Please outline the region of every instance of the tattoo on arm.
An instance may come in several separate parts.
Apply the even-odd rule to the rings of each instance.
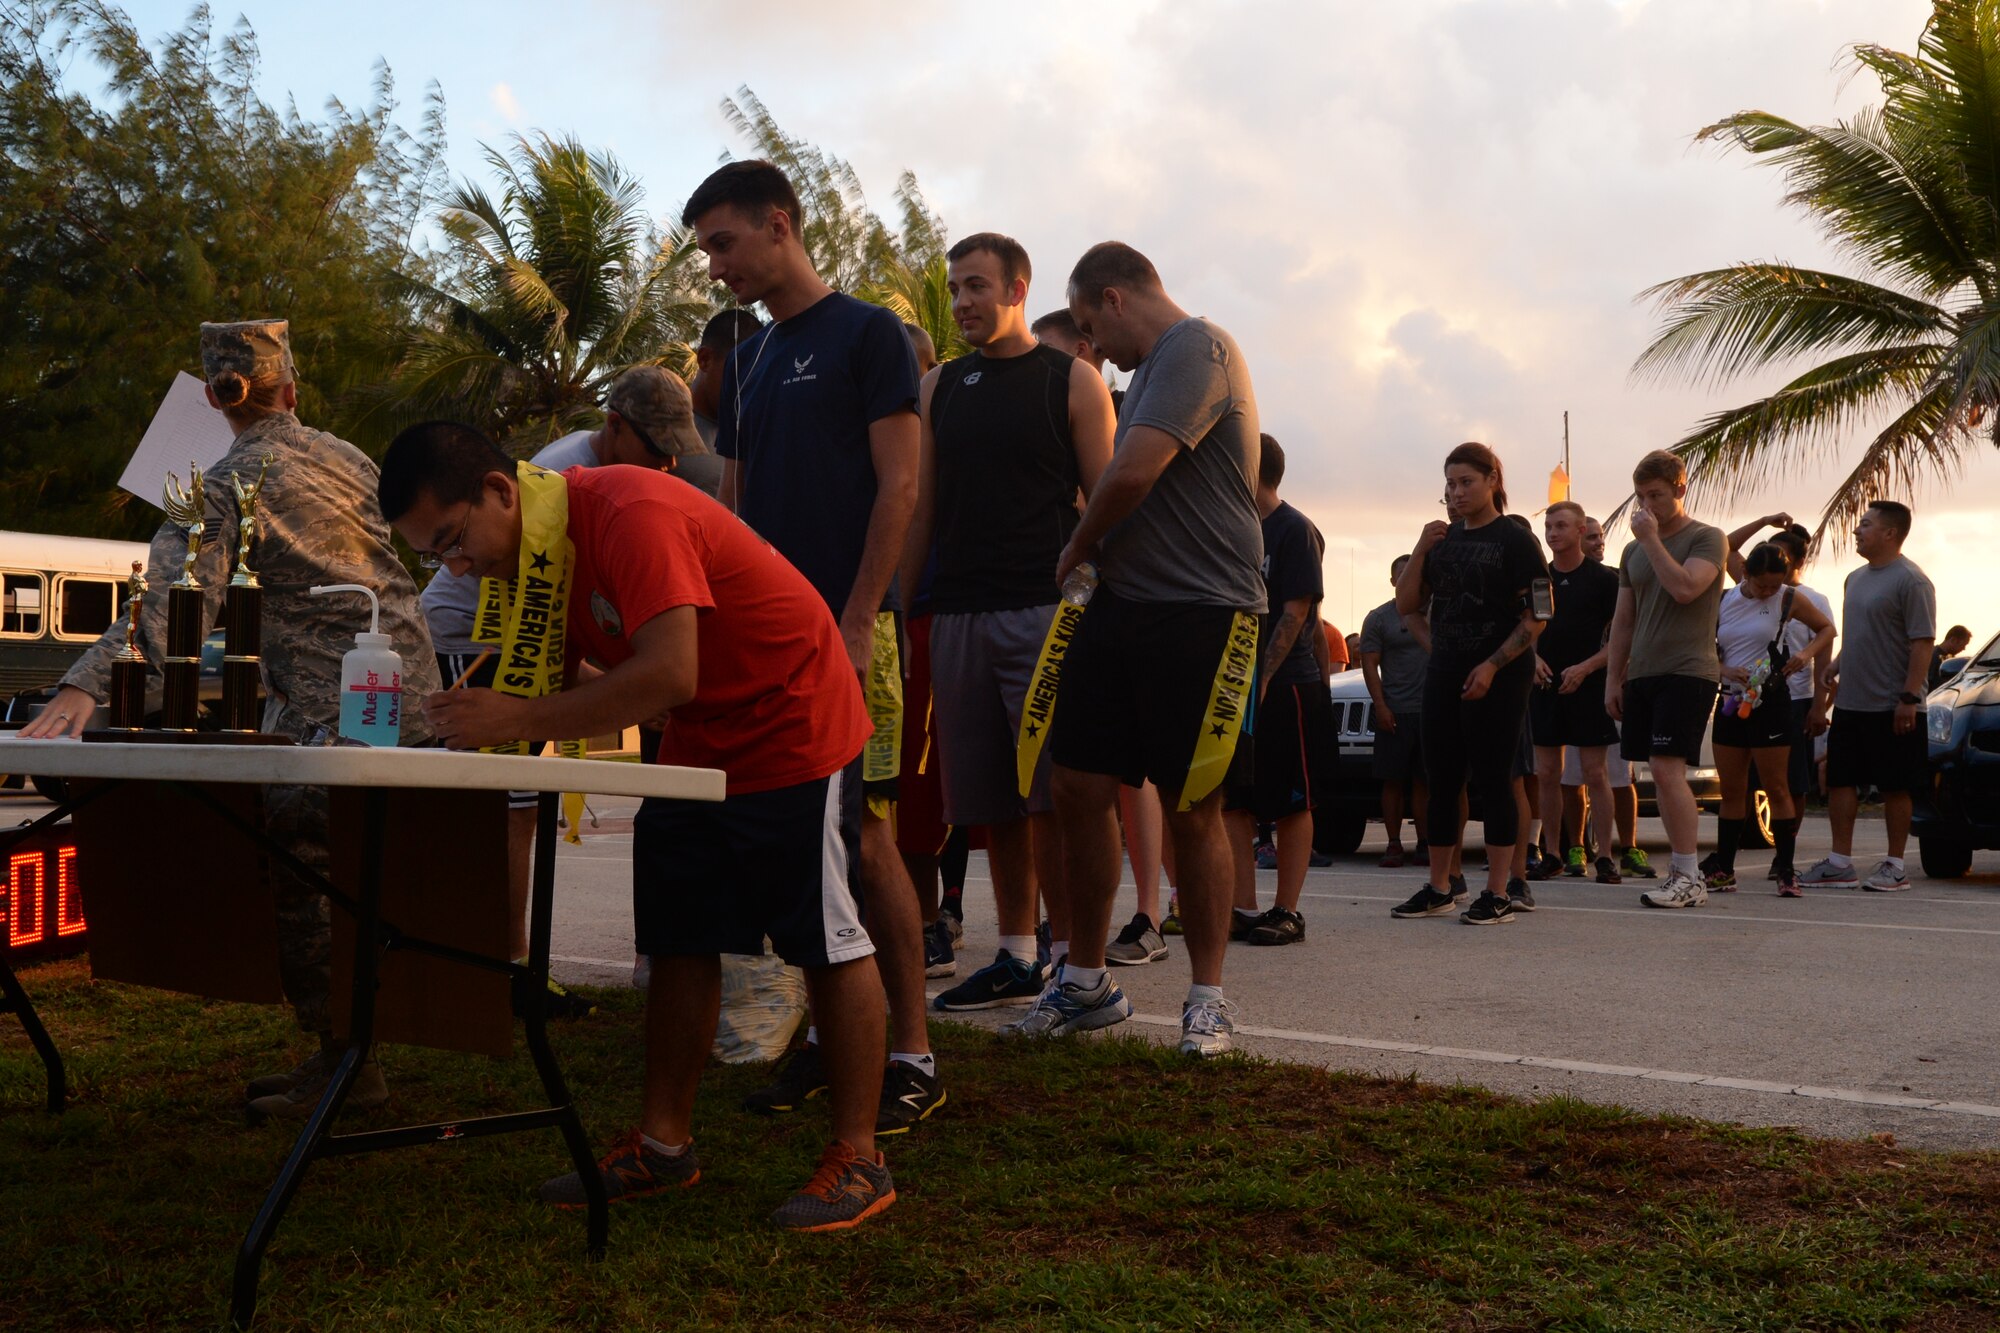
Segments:
[[[1536,637],[1534,631],[1526,621],[1517,623],[1501,646],[1486,661],[1497,669],[1504,667],[1532,645]]]
[[[1288,609],[1280,614],[1273,626],[1270,642],[1265,651],[1261,675],[1264,681],[1270,680],[1292,650],[1304,622],[1304,617]]]

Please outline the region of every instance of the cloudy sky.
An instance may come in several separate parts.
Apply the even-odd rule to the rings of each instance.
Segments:
[[[1675,439],[1702,414],[1748,399],[1779,379],[1700,387],[1635,383],[1627,372],[1651,325],[1633,295],[1657,281],[1747,258],[1840,267],[1803,219],[1780,209],[1776,175],[1690,141],[1699,127],[1746,107],[1824,123],[1879,97],[1841,58],[1856,40],[1913,49],[1929,6],[1919,0],[1179,0],[991,4],[741,0],[729,5],[634,0],[420,5],[359,0],[328,6],[256,0],[214,7],[218,27],[244,14],[260,34],[270,99],[289,94],[309,113],[333,96],[361,104],[378,57],[395,72],[410,121],[427,82],[443,87],[456,168],[478,174],[481,144],[544,128],[612,149],[645,180],[653,209],[671,214],[732,141],[717,104],[741,85],[752,87],[787,130],[849,159],[885,216],[899,172],[910,168],[953,234],[995,228],[1022,239],[1039,267],[1035,306],[1058,304],[1069,263],[1092,241],[1117,236],[1149,253],[1178,301],[1232,330],[1249,359],[1266,429],[1288,445],[1288,494],[1327,534],[1327,615],[1346,629],[1387,592],[1386,565],[1435,513],[1442,454],[1463,438],[1491,442],[1507,461],[1518,508],[1539,508],[1569,411],[1577,498],[1600,514],[1620,501],[1635,457]],[[1908,548],[1939,584],[1941,617],[2000,630],[2000,601],[1972,568],[1970,548],[1993,542],[2000,469],[1997,454],[1951,485],[1915,495],[1919,528]],[[1702,515],[1727,524],[1784,508],[1814,522],[1833,482],[1860,454],[1859,435],[1835,456],[1757,496],[1708,503]],[[149,35],[180,24],[185,4],[128,6]],[[1829,555],[1808,578],[1833,589],[1853,559]]]

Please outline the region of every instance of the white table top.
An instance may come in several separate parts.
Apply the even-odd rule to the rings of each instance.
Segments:
[[[720,770],[546,756],[511,756],[429,749],[144,743],[89,742],[72,739],[27,740],[12,732],[0,732],[0,772],[69,778],[113,778],[342,787],[384,787],[583,792],[589,794],[722,801],[726,776]]]

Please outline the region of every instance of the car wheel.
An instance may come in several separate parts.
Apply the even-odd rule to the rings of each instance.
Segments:
[[[1366,831],[1367,816],[1359,810],[1343,808],[1321,808],[1314,813],[1314,848],[1323,854],[1332,855],[1352,854],[1358,849]]]
[[[70,798],[65,779],[36,776],[29,779],[37,793],[50,802],[60,804]]]
[[[1973,857],[1973,849],[1968,839],[1951,833],[1929,833],[1920,837],[1920,861],[1926,877],[1937,879],[1951,879],[1963,877],[1970,871]]]
[[[1745,820],[1738,848],[1755,850],[1773,847],[1771,804],[1767,792],[1760,788],[1751,792],[1750,817]]]

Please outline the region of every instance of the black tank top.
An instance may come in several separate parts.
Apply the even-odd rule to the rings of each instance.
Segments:
[[[936,573],[930,605],[934,613],[1001,611],[1053,604],[1060,597],[1053,570],[1080,518],[1075,506],[1079,483],[1068,417],[1072,356],[1040,344],[1026,355],[996,360],[975,352],[943,364],[931,402],[931,423],[936,447]]]

